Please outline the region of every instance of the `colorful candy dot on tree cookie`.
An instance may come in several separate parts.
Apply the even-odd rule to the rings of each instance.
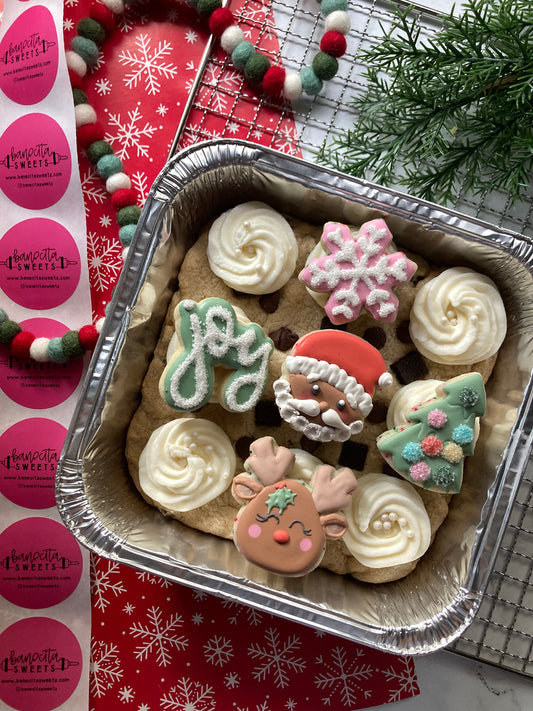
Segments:
[[[274,390],[276,401],[282,417],[287,423],[310,439],[323,442],[333,441],[344,442],[363,429],[363,420],[372,408],[372,399],[376,386],[384,388],[392,383],[392,377],[386,370],[385,362],[379,351],[363,339],[344,331],[328,329],[309,333],[298,341],[282,366],[282,377],[274,382]]]
[[[235,412],[243,412],[254,408],[262,395],[268,375],[268,362],[274,345],[258,324],[250,322],[226,301],[215,297],[210,297],[198,303],[188,299],[180,302],[176,308],[175,319],[177,346],[160,379],[160,393],[169,406],[179,411],[190,411],[199,409],[213,398],[226,409]]]
[[[310,486],[305,482],[289,478],[295,459],[294,451],[281,447],[270,437],[264,437],[253,442],[250,448],[251,453],[244,463],[248,473],[238,474],[233,481],[232,491],[236,499],[244,504],[235,520],[233,535],[235,544],[243,556],[252,563],[271,572],[287,576],[304,576],[318,566],[324,554],[326,538],[339,538],[345,533],[347,526],[346,517],[336,512],[350,506],[352,495],[358,485],[352,470],[345,468],[336,473],[333,467],[320,463],[315,471]]]
[[[378,449],[393,468],[406,479],[423,488],[440,492],[457,493],[461,486],[465,457],[474,453],[476,420],[484,414],[486,401],[483,379],[479,373],[471,372],[448,381],[437,388],[436,397],[411,410],[407,424],[388,430],[377,438]]]
[[[384,220],[379,219],[364,223],[358,234],[354,236],[347,225],[329,221],[324,227],[320,244],[327,253],[311,258],[299,277],[312,291],[330,293],[324,308],[332,323],[337,325],[356,321],[363,306],[377,321],[393,321],[397,315],[398,301],[393,292],[394,287],[411,279],[418,267],[401,252],[390,252],[391,234]]]

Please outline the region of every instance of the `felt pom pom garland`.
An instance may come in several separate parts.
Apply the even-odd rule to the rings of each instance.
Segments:
[[[117,20],[129,4],[133,4],[138,0],[97,0],[90,5],[89,16],[79,20],[66,59],[73,98],[78,146],[86,151],[87,157],[105,183],[106,190],[110,195],[119,228],[119,239],[126,252],[135,232],[141,212],[136,195],[121,160],[115,153],[110,143],[105,140],[104,132],[84,90],[86,73],[98,60],[101,47],[108,35],[116,28]],[[320,42],[320,51],[314,56],[311,65],[303,67],[299,72],[286,72],[282,66],[272,64],[267,56],[257,51],[251,42],[247,41],[232,12],[222,5],[222,0],[186,0],[187,4],[196,9],[199,15],[207,19],[210,32],[220,41],[220,46],[249,82],[257,86],[268,96],[293,101],[305,94],[313,96],[321,92],[324,82],[332,79],[338,71],[338,59],[346,53],[346,36],[350,29],[347,0],[318,0],[325,23],[325,31]],[[63,363],[94,349],[103,323],[103,317],[94,325],[90,324],[56,338],[37,338],[8,317],[4,310],[0,308],[0,345],[7,345],[14,356],[44,362]]]

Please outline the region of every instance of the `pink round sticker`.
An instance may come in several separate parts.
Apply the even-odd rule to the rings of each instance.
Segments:
[[[52,88],[57,74],[59,53],[58,39],[52,15],[45,6],[37,6],[28,9],[18,17],[8,29],[0,44],[0,87],[9,99],[21,105],[29,105],[38,103],[46,97]]]
[[[73,694],[80,680],[83,663],[81,647],[75,635],[61,622],[45,617],[34,617],[20,620],[11,625],[0,634],[0,699],[6,704],[18,711],[51,711],[61,705]]]
[[[8,198],[18,205],[27,209],[38,210],[50,207],[62,197],[67,189],[71,174],[72,161],[67,138],[61,126],[52,118],[42,113],[31,113],[18,118],[6,129],[0,138],[0,187]]]
[[[55,478],[58,461],[66,434],[66,429],[55,421],[42,418],[30,418],[16,423],[0,435],[0,492],[10,501],[19,506],[31,509],[45,509],[55,505]]]
[[[81,578],[83,563],[80,546],[70,532],[61,524],[53,520],[42,517],[30,517],[16,522],[4,530],[0,535],[0,595],[10,602],[23,608],[38,609],[50,607],[66,600],[76,588]]]
[[[40,362],[34,360],[18,358],[10,354],[7,346],[0,345],[0,387],[7,397],[20,405],[33,409],[44,409],[56,406],[70,397],[78,385],[82,377],[84,362],[84,358],[73,358],[64,363]],[[52,319],[36,318],[24,321],[20,324],[23,330],[31,332],[36,338],[41,337],[49,338],[62,336],[67,330],[66,326]]]
[[[81,272],[80,255],[75,242],[71,235],[61,224],[47,218],[32,218],[16,224],[0,239],[0,283],[5,293],[15,302],[28,309],[50,309],[64,303],[74,292],[79,282]]]

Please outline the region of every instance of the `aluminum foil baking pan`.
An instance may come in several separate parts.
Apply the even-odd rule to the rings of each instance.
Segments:
[[[420,654],[442,648],[462,633],[477,611],[529,453],[532,435],[533,295],[533,244],[527,239],[454,212],[246,142],[216,140],[197,145],[176,155],[164,168],[150,191],[69,429],[57,473],[57,503],[65,524],[83,545],[103,557],[377,648],[403,654]],[[444,265],[465,265],[488,274],[499,286],[509,317],[509,329],[488,388],[488,411],[475,455],[468,462],[475,474],[453,499],[449,514],[428,553],[408,577],[393,583],[370,585],[319,568],[303,578],[284,578],[253,568],[239,555],[232,542],[196,531],[164,516],[144,502],[129,477],[124,451],[127,428],[139,401],[141,385],[160,331],[183,256],[207,221],[229,207],[253,198],[265,201],[279,210],[321,225],[330,219],[355,224],[384,215],[398,244]]]

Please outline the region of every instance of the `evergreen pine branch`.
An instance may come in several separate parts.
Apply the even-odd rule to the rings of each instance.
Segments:
[[[428,199],[449,202],[453,200],[460,185],[475,194],[500,189],[507,191],[512,201],[523,198],[533,171],[533,3],[528,0],[467,0],[462,15],[441,15],[442,29],[423,39],[419,15],[410,7],[403,11],[394,5],[395,22],[385,36],[362,54],[362,63],[367,67],[364,78],[366,93],[353,99],[352,105],[356,117],[352,129],[321,151],[318,159],[347,173],[386,184],[395,182]]]

